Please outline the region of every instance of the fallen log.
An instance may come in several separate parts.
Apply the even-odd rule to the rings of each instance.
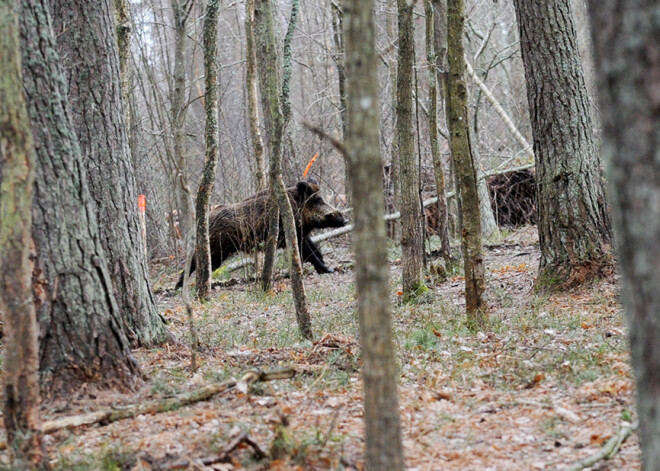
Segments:
[[[246,373],[239,381],[232,379],[216,384],[208,385],[190,392],[182,393],[171,398],[117,408],[53,420],[44,422],[41,429],[42,433],[46,434],[65,429],[71,429],[86,425],[90,425],[98,423],[104,425],[127,418],[131,418],[146,414],[154,414],[173,410],[183,406],[209,399],[213,396],[238,386],[242,387],[257,382],[262,382],[283,379],[291,379],[297,372],[292,368],[284,368],[267,372],[257,370]],[[0,450],[4,450],[7,446],[6,442],[0,442]]]

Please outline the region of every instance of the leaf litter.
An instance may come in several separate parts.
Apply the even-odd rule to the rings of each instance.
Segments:
[[[533,290],[539,255],[533,229],[520,231],[485,251],[490,329],[473,334],[464,326],[464,294],[460,271],[443,283],[427,280],[434,296],[412,305],[400,302],[400,264],[390,264],[393,321],[400,373],[399,402],[406,465],[408,470],[505,470],[564,469],[597,451],[625,423],[635,419],[634,389],[623,314],[619,304],[617,279],[596,280],[591,286],[549,296],[538,296]],[[336,274],[320,276],[309,272],[305,281],[317,342],[305,342],[298,338],[288,280],[281,277],[270,294],[261,294],[255,285],[237,282],[214,290],[211,303],[195,305],[195,319],[200,341],[199,372],[191,373],[185,311],[178,297],[162,291],[157,299],[171,331],[181,342],[133,351],[148,379],[134,395],[84,388],[69,400],[43,405],[44,420],[166,397],[241,375],[250,370],[293,366],[299,373],[294,379],[238,387],[205,401],[163,413],[54,433],[45,439],[55,469],[155,470],[159,469],[364,470],[364,447],[361,366],[351,255],[340,245],[327,255],[337,266]],[[639,441],[634,433],[613,458],[595,464],[593,471],[641,469]],[[240,439],[246,437],[278,458],[258,458],[256,449]],[[203,465],[201,460],[220,456],[233,441],[237,445],[219,462]],[[8,456],[2,452],[0,462],[7,467]]]

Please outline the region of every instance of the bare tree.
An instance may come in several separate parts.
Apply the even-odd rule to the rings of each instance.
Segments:
[[[426,20],[425,25],[425,39],[428,68],[429,96],[429,135],[436,187],[438,220],[435,228],[439,235],[441,242],[441,254],[448,268],[451,257],[451,249],[449,239],[449,230],[446,191],[445,178],[439,140],[438,123],[438,112],[437,108],[438,100],[438,88],[437,73],[440,62],[445,60],[445,52],[439,58],[436,53],[436,41],[435,37],[436,29],[436,14],[446,15],[446,5],[442,8],[436,0],[438,11],[434,9],[431,0],[424,0]],[[446,43],[446,38],[439,40]]]
[[[266,178],[264,160],[264,145],[260,127],[258,92],[257,63],[257,58],[255,48],[254,20],[255,0],[246,0],[245,26],[246,34],[246,78],[247,98],[248,116],[252,143],[256,166],[256,175],[258,190],[266,189]]]
[[[551,289],[566,285],[580,284],[608,272],[612,263],[610,254],[611,232],[600,161],[594,142],[590,109],[569,0],[549,0],[545,2],[526,0],[514,0],[520,35],[534,143],[538,197],[538,226],[541,255],[537,287]]]
[[[298,324],[302,336],[307,339],[312,339],[313,337],[303,281],[302,270],[297,238],[297,231],[292,209],[282,177],[281,163],[282,151],[282,141],[291,111],[283,108],[283,103],[287,108],[291,70],[290,57],[291,51],[286,46],[286,41],[291,41],[299,6],[298,0],[293,1],[290,22],[284,49],[285,63],[283,69],[285,76],[280,90],[276,43],[271,0],[257,0],[255,12],[255,22],[257,37],[257,56],[259,65],[258,69],[262,102],[267,133],[270,163],[271,195],[277,203],[291,262],[291,282]],[[279,230],[274,229],[272,222],[269,226],[269,237],[277,242]],[[287,67],[286,55],[289,55]],[[264,266],[264,275],[266,268],[266,260]],[[276,245],[271,241],[271,246]]]
[[[397,79],[397,128],[398,156],[400,164],[400,176],[402,225],[401,234],[403,272],[403,295],[406,300],[411,299],[427,290],[422,277],[423,259],[422,219],[419,192],[419,170],[417,156],[414,147],[413,122],[413,78],[414,42],[413,13],[414,2],[410,0],[397,0],[399,24],[399,45]]]
[[[635,0],[624,3],[612,0],[598,1],[591,0],[590,4],[604,133],[603,155],[607,161],[611,187],[613,216],[624,294],[624,305],[627,313],[633,366],[635,373],[643,466],[644,471],[660,469],[660,392],[658,388],[660,364],[658,312],[660,308],[660,264],[658,245],[660,238],[660,209],[657,196],[660,189],[660,162],[658,158],[658,142],[660,138],[660,22],[660,6],[656,0]]]
[[[71,121],[66,93],[67,87],[54,39],[46,0],[36,1],[24,0],[21,18],[21,51],[23,58],[23,84],[36,147],[37,169],[34,198],[32,237],[35,245],[36,259],[32,276],[34,297],[40,326],[39,342],[41,383],[42,392],[49,395],[65,394],[75,390],[85,383],[94,383],[101,386],[131,389],[140,383],[140,371],[130,352],[108,268],[108,263],[101,241],[92,198],[88,189],[84,162]]]
[[[219,156],[218,143],[218,101],[217,78],[218,61],[217,56],[217,40],[219,0],[209,0],[207,5],[204,23],[204,53],[205,75],[205,99],[206,125],[205,129],[206,143],[205,164],[197,195],[196,206],[197,229],[196,246],[197,267],[196,282],[197,298],[202,299],[207,299],[211,288],[211,254],[209,244],[209,202],[213,190],[217,165]]]
[[[377,62],[374,33],[373,3],[365,0],[346,0],[347,108],[348,112],[347,145],[355,212],[354,250],[356,259],[356,277],[365,398],[366,468],[372,471],[404,469],[397,387],[397,371],[392,337],[385,224],[383,220],[384,202],[381,181],[373,177],[380,174],[382,165],[379,147],[379,120]]]
[[[39,405],[37,322],[32,293],[32,265],[30,257],[32,214],[31,209],[36,160],[33,140],[23,91],[19,43],[18,2],[2,0],[0,4],[0,52],[0,150],[0,165],[4,170],[0,188],[0,308],[2,314],[4,342],[3,375],[3,420],[15,467],[19,469],[44,469],[49,466],[41,438],[41,425]]]
[[[464,78],[466,66],[463,40],[465,16],[463,0],[449,0],[448,5],[448,63],[449,67],[448,88],[448,100],[450,144],[460,191],[462,214],[462,249],[464,261],[466,306],[468,322],[472,327],[482,327],[487,320],[485,302],[483,298],[485,287],[485,273],[482,249],[482,235],[477,184],[477,173],[470,143],[470,132],[468,120],[467,100],[468,96]]]

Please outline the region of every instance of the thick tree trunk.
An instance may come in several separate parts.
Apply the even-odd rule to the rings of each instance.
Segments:
[[[482,234],[477,185],[477,172],[471,150],[468,117],[467,98],[467,90],[464,78],[466,68],[463,41],[465,16],[463,0],[448,0],[448,63],[449,67],[448,90],[449,125],[451,150],[460,189],[462,216],[462,249],[464,260],[466,306],[468,322],[472,327],[481,327],[487,322],[486,305],[483,296],[485,288],[485,273],[482,249]]]
[[[246,38],[246,81],[247,95],[248,117],[250,128],[251,137],[256,165],[256,177],[258,190],[265,190],[267,184],[266,179],[264,159],[264,145],[260,127],[258,98],[257,61],[255,46],[256,39],[254,33],[254,18],[255,0],[246,0],[246,16],[245,20]]]
[[[658,340],[660,336],[660,251],[657,246],[660,239],[660,209],[658,197],[660,193],[660,161],[657,156],[660,139],[660,31],[660,6],[656,0],[634,0],[627,2],[608,0],[590,2],[602,110],[604,138],[603,153],[607,161],[612,200],[613,217],[624,292],[624,304],[628,317],[632,358],[636,379],[639,423],[642,447],[643,470],[660,470],[660,344]]]
[[[205,112],[206,116],[205,137],[206,143],[205,164],[197,195],[196,206],[197,229],[196,246],[196,283],[197,297],[201,300],[208,299],[211,288],[211,257],[209,237],[209,202],[213,191],[219,155],[218,140],[218,102],[217,71],[218,67],[217,50],[217,39],[219,0],[209,0],[206,9],[203,29],[204,43],[205,89]]]
[[[419,194],[419,168],[414,147],[412,97],[414,46],[413,11],[414,2],[410,0],[397,0],[399,28],[399,44],[397,78],[397,122],[398,156],[400,164],[400,176],[402,227],[401,234],[403,273],[403,295],[405,300],[411,299],[427,290],[422,277],[423,257],[422,218]]]
[[[348,126],[347,145],[353,190],[355,214],[354,249],[356,260],[356,277],[365,398],[366,455],[365,468],[371,471],[398,471],[404,469],[397,387],[397,371],[392,334],[387,257],[387,240],[383,218],[384,202],[381,181],[373,176],[380,174],[382,165],[380,153],[377,63],[372,2],[364,0],[346,0],[346,47]]]
[[[41,438],[41,421],[39,411],[39,402],[37,324],[31,285],[32,264],[30,258],[32,216],[31,209],[36,162],[34,144],[24,96],[19,43],[18,9],[16,2],[3,0],[0,3],[0,52],[0,159],[0,165],[4,170],[4,177],[0,182],[0,267],[0,310],[2,314],[4,343],[3,374],[3,420],[7,436],[7,442],[11,448],[16,469],[42,469],[48,466]]]
[[[110,0],[96,1],[53,0],[51,4],[53,15],[53,26],[58,38],[57,44],[67,74],[73,124],[77,134],[100,227],[99,234],[108,259],[111,277],[123,324],[132,345],[148,345],[163,340],[167,334],[162,318],[158,315],[150,285],[145,249],[142,243],[137,207],[137,194],[134,168],[129,153],[119,82],[119,62]]]
[[[257,52],[262,103],[267,133],[270,162],[271,195],[277,202],[291,262],[291,284],[299,329],[303,337],[311,340],[313,337],[303,281],[301,262],[298,247],[296,226],[291,206],[281,174],[282,140],[290,116],[289,87],[291,72],[291,51],[290,47],[300,2],[293,0],[291,18],[285,41],[282,92],[280,97],[279,74],[271,0],[257,0],[255,12],[255,22],[258,47]],[[277,239],[277,230],[268,234]],[[272,218],[269,232],[273,229]],[[266,260],[264,266],[264,277],[266,268]]]
[[[435,22],[436,14],[446,14],[446,7],[437,13],[435,13],[431,0],[424,1],[426,19],[425,26],[425,39],[428,68],[429,94],[429,130],[432,158],[438,201],[436,205],[438,216],[437,223],[435,228],[440,238],[441,244],[441,254],[448,268],[451,257],[451,251],[449,239],[449,230],[445,181],[443,163],[440,151],[438,127],[438,113],[437,106],[438,100],[437,71],[442,59],[436,55]],[[446,43],[446,39],[440,41]]]
[[[72,127],[66,93],[66,83],[55,46],[46,0],[36,2],[24,0],[21,18],[21,42],[23,58],[24,87],[37,150],[37,168],[33,209],[33,237],[36,254],[32,283],[40,329],[40,366],[42,391],[51,395],[71,393],[86,382],[132,390],[140,380],[140,374],[122,327],[122,321],[107,267],[108,263],[100,239],[92,198],[87,187],[87,178],[78,142]]]
[[[611,232],[600,162],[593,139],[593,130],[588,99],[569,0],[550,0],[543,2],[528,0],[515,0],[514,4],[518,21],[534,142],[538,199],[538,228],[541,253],[539,277],[537,283],[539,288],[554,288],[579,284],[600,275],[611,266],[610,248]]]

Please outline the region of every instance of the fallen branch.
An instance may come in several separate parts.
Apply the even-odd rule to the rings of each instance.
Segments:
[[[194,403],[206,400],[215,395],[233,388],[240,384],[246,384],[292,378],[297,372],[292,368],[285,368],[267,372],[258,370],[246,373],[239,381],[232,379],[221,383],[208,385],[193,391],[182,393],[171,398],[102,411],[43,422],[41,431],[45,434],[64,429],[71,429],[81,426],[99,423],[104,425],[124,419],[146,414],[154,414],[173,410]],[[7,448],[6,442],[0,442],[0,451]]]
[[[591,456],[576,463],[567,470],[570,471],[578,471],[592,466],[599,461],[605,459],[611,459],[618,451],[620,446],[628,437],[631,433],[637,429],[639,423],[635,422],[634,424],[627,424],[622,426],[618,434],[614,435],[598,452]]]
[[[216,456],[204,458],[186,460],[186,459],[177,461],[162,468],[163,470],[188,469],[196,465],[200,466],[209,466],[213,464],[230,461],[230,453],[244,443],[248,445],[253,449],[256,459],[259,460],[266,457],[267,455],[257,443],[244,432],[243,432],[223,450],[223,452]]]

